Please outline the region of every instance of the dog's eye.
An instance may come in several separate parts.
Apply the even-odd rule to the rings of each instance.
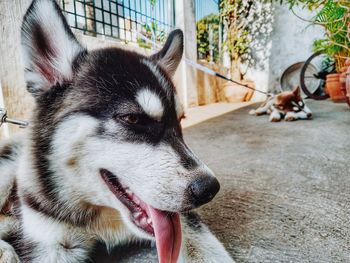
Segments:
[[[146,115],[142,114],[126,114],[124,115],[119,115],[118,118],[120,121],[124,123],[129,125],[140,126],[145,126],[157,124],[162,123],[159,121],[151,118]]]
[[[128,115],[120,116],[119,118],[124,122],[128,124],[138,124],[140,120],[140,117],[138,115],[134,114],[130,114]]]

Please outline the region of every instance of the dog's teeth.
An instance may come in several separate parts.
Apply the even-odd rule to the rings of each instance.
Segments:
[[[152,224],[152,220],[149,218],[148,217],[147,222],[148,224]]]
[[[140,224],[143,225],[147,225],[147,220],[144,216],[140,221]]]
[[[126,194],[129,194],[127,195],[132,196],[133,194],[133,192],[131,190],[127,189],[125,189]]]
[[[134,214],[133,212],[133,217],[137,219],[139,217],[144,213],[140,212],[135,212]]]
[[[140,205],[140,200],[136,197],[134,195],[133,199],[134,203],[138,205]]]

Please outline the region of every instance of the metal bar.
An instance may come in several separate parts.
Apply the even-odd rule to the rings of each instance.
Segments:
[[[125,2],[124,1],[125,1],[127,0],[123,0],[123,27],[124,35],[124,40],[126,40],[126,27],[125,29],[126,25],[125,20],[126,16],[125,11]]]
[[[24,121],[8,118],[8,117],[4,119],[4,123],[8,123],[12,124],[17,125],[23,128],[27,127],[30,124],[26,121]]]
[[[164,7],[165,5],[164,0],[162,0],[158,2],[159,16],[159,20],[163,21],[167,21],[166,20],[164,13]],[[160,27],[157,29],[161,32],[162,31],[164,31],[165,27],[161,22],[159,25]]]
[[[111,1],[109,1],[109,11],[110,25],[109,24],[110,28],[110,36],[113,37],[113,33],[112,22],[112,10]]]
[[[104,9],[104,0],[101,0],[101,4],[102,14],[102,23],[103,31],[103,35],[105,35],[105,25],[104,12],[105,14]]]
[[[60,0],[62,3],[62,8],[65,13],[74,17],[74,22],[72,27],[85,33],[89,32],[91,36],[104,35],[129,41],[135,39],[134,29],[139,30],[144,23],[156,23],[157,25],[156,35],[161,31],[171,29],[175,24],[175,8],[174,10],[175,0],[159,0],[154,9],[154,14],[152,13],[149,1],[143,0],[124,0],[120,1],[114,0],[101,0],[100,4],[97,4],[96,0],[87,1],[85,0],[72,0],[74,6],[73,11],[67,10],[67,5],[64,0]],[[78,13],[78,3],[82,5],[84,9],[83,14]],[[97,23],[98,22],[102,24],[103,31],[98,32]],[[83,28],[79,27],[78,22],[81,18],[85,24]],[[88,14],[87,8],[93,8],[93,14]],[[120,26],[120,22],[124,23],[123,30]],[[126,37],[130,32],[131,39]],[[107,26],[110,30],[109,34],[106,30]],[[112,12],[112,6],[117,8]],[[115,15],[116,17],[116,21],[112,22]],[[113,33],[113,30],[117,30],[117,34]],[[121,29],[124,33],[120,34]],[[109,22],[105,21],[109,19]]]
[[[142,4],[141,0],[139,0],[140,10],[142,10]],[[141,21],[140,21],[142,24],[143,20],[142,22],[143,18],[142,20],[142,14],[140,14],[140,17]]]
[[[74,14],[75,28],[78,28],[77,23],[77,18],[76,14],[77,16],[76,2],[77,1],[73,1],[74,10]]]
[[[86,32],[84,33],[89,32],[88,27],[87,20],[87,16],[86,7],[87,9],[86,5],[86,1],[84,1],[83,5],[84,13],[85,27],[84,28]]]
[[[147,5],[148,1],[145,1],[145,13],[144,13],[146,18],[147,18],[147,19],[146,21],[149,22],[147,21],[148,19],[147,9]]]
[[[175,26],[176,24],[176,15],[175,14],[176,10],[176,6],[174,5],[176,5],[175,0],[173,0],[172,7],[172,12],[173,22],[172,26]]]
[[[94,22],[93,20],[94,24],[94,33],[97,34],[97,30],[96,17],[96,9],[95,0],[92,1],[93,5],[93,18]]]
[[[132,41],[132,34],[133,36],[132,31],[132,16],[133,12],[131,6],[131,0],[128,0],[129,17],[129,29],[130,33],[129,31],[130,37],[130,41]]]
[[[120,3],[119,5],[118,1],[116,1],[116,14],[117,30],[117,38],[120,38],[120,31],[121,29],[120,30],[119,17],[120,17],[119,13],[119,9]]]

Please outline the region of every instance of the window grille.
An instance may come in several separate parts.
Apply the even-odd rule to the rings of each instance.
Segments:
[[[164,40],[169,31],[174,27],[175,21],[174,8],[175,0],[60,0],[61,6],[67,18],[68,22],[71,27],[88,35],[97,36],[104,36],[114,38],[128,42],[128,41],[137,42],[142,41],[138,36],[137,32],[141,33],[151,39],[155,39],[160,42]]]

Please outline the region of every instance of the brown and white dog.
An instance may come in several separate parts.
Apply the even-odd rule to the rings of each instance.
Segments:
[[[272,122],[278,122],[283,119],[286,121],[294,121],[299,119],[304,120],[312,118],[312,113],[305,103],[301,96],[301,92],[300,87],[296,87],[293,91],[286,91],[270,97],[258,108],[249,112],[250,115],[254,115],[258,116],[268,114],[270,115],[269,120]]]
[[[183,34],[181,30],[173,31],[160,52],[148,57],[118,48],[111,48],[88,51],[75,38],[55,0],[34,0],[24,18],[22,29],[22,43],[27,89],[35,98],[36,106],[27,135],[0,146],[0,263],[22,262],[39,263],[75,263],[86,262],[97,241],[104,242],[108,248],[136,240],[150,240],[156,242],[160,263],[188,262],[229,263],[233,261],[222,245],[191,210],[212,200],[219,190],[220,186],[212,171],[191,151],[184,141],[180,124],[183,112],[171,78],[181,60],[183,49]]]

